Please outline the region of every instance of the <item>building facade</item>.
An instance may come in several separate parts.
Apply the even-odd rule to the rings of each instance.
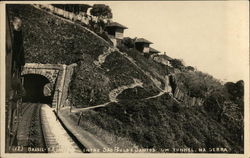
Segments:
[[[123,37],[124,33],[124,30],[128,28],[127,27],[120,24],[116,22],[113,22],[109,23],[106,27],[106,31],[108,34],[108,36],[113,43],[114,46],[117,46],[118,43],[120,43],[124,36]]]
[[[135,48],[139,51],[143,53],[145,53],[149,54],[150,50],[150,44],[154,44],[153,43],[143,38],[138,38],[137,40],[136,38],[135,44]]]

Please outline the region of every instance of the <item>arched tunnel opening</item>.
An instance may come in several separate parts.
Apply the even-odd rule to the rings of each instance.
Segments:
[[[24,87],[25,93],[24,91],[23,101],[26,102],[37,103],[41,103],[52,104],[53,96],[53,88],[51,85],[50,81],[45,77],[41,75],[35,74],[26,74],[28,75],[23,75],[24,81]]]

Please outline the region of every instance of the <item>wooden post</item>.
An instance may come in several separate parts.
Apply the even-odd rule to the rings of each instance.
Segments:
[[[82,112],[81,111],[78,121],[78,127],[80,125],[80,121],[82,116]]]
[[[70,103],[70,113],[72,110],[72,103]]]

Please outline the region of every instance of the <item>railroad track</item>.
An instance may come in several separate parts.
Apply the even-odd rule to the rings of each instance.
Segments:
[[[26,103],[22,103],[24,108],[22,115],[22,119],[20,121],[17,134],[17,147],[18,145],[20,150],[19,150],[15,152],[29,153],[34,153],[38,152],[40,153],[44,153],[46,152],[46,148],[44,140],[43,131],[41,128],[41,119],[40,114],[41,108],[41,104]]]
[[[53,111],[49,106],[45,104],[33,103],[23,103],[22,118],[20,121],[17,134],[17,141],[16,145],[18,148],[13,147],[12,152],[25,153],[81,153],[82,151],[75,142],[68,134],[57,119]]]

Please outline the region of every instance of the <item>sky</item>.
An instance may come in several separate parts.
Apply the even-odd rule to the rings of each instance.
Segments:
[[[96,2],[85,2],[89,4],[105,4],[109,5],[113,13],[113,20],[122,24],[128,27],[124,34],[125,37],[143,37],[154,43],[150,46],[162,52],[166,52],[166,54],[173,58],[183,59],[185,64],[192,66],[203,72],[211,74],[216,78],[224,82],[231,81],[235,82],[239,80],[244,79],[248,76],[249,58],[249,25],[248,1],[205,1],[201,2],[197,1],[155,1],[157,2],[147,1],[142,2],[136,1],[105,1],[107,2],[98,1]]]

